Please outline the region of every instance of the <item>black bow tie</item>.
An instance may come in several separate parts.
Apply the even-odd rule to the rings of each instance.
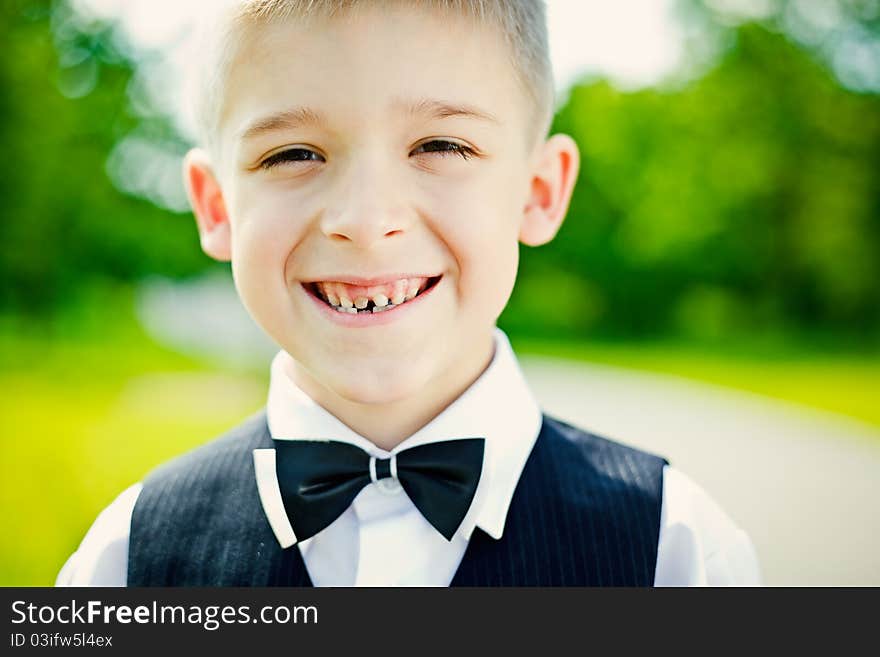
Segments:
[[[340,441],[274,440],[276,452],[276,470],[284,506],[298,542],[307,539],[325,528],[347,509],[362,488],[373,481],[395,476],[413,503],[423,515],[447,540],[451,540],[471,505],[481,474],[484,449],[484,438],[464,438],[420,445],[400,451],[388,459],[374,458],[359,447]]]

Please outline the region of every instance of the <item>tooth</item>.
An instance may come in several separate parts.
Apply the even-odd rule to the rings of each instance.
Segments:
[[[387,305],[389,300],[384,294],[379,294],[373,297],[374,304],[378,307],[383,307]]]
[[[340,306],[334,306],[334,309],[339,312],[343,313],[347,313],[348,312],[347,309]]]
[[[357,314],[358,310],[356,308],[349,306],[350,307],[346,307],[346,312],[350,314]]]
[[[334,306],[340,306],[340,300],[338,296],[331,290],[328,287],[325,292],[325,295],[329,303]]]
[[[351,309],[353,306],[352,300],[347,296],[343,293],[344,294],[340,294],[340,304],[347,309]]]
[[[378,306],[374,307],[372,311],[375,315],[375,313],[385,312],[385,311],[390,309],[392,307],[391,306],[384,306]]]
[[[357,309],[365,309],[368,304],[369,300],[364,297],[358,297],[354,303]]]
[[[395,305],[401,304],[405,299],[407,284],[407,279],[399,279],[394,282],[391,300]]]
[[[420,279],[410,278],[408,281],[408,290],[405,296],[405,300],[410,300],[418,294],[421,283]]]

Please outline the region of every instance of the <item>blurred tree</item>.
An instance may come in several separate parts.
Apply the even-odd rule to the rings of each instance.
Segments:
[[[770,30],[784,35],[826,68],[848,89],[880,94],[880,0],[675,0],[678,18],[686,33],[691,52],[698,55],[695,59],[710,62],[735,42],[736,27],[748,22],[758,22]]]
[[[844,89],[824,66],[776,31],[751,22],[734,28],[726,53],[715,68],[683,88],[621,93],[599,79],[577,85],[556,118],[554,129],[572,134],[581,146],[583,160],[580,178],[567,221],[554,244],[523,253],[522,280],[579,276],[584,293],[584,313],[572,312],[582,301],[569,284],[560,295],[548,284],[541,303],[548,310],[565,307],[563,327],[573,334],[594,331],[640,335],[670,332],[714,336],[781,328],[835,331],[850,338],[878,336],[880,317],[880,97]],[[537,329],[545,316],[535,315],[528,299],[516,294],[504,320],[520,330]]]
[[[70,21],[71,11],[67,4],[42,0],[10,0],[0,3],[0,39],[4,44],[4,56],[0,61],[0,138],[5,156],[0,161],[0,280],[0,310],[32,313],[45,312],[73,297],[84,287],[103,280],[131,281],[150,273],[182,275],[203,269],[208,262],[199,249],[195,227],[189,218],[162,210],[149,203],[118,193],[106,175],[106,160],[114,145],[137,124],[127,108],[126,90],[132,75],[132,64],[114,44],[112,25],[76,25]],[[160,121],[155,132],[162,132]]]

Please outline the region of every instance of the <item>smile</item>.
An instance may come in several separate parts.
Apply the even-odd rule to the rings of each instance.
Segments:
[[[341,320],[350,316],[352,320],[380,315],[392,319],[390,315],[398,316],[400,309],[413,305],[416,300],[428,295],[441,279],[442,275],[434,276],[412,276],[386,280],[380,283],[376,281],[313,281],[300,283],[306,292],[332,316]],[[376,323],[370,320],[369,324]],[[361,325],[359,320],[356,325]]]

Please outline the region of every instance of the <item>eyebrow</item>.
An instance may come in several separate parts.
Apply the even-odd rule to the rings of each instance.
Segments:
[[[495,116],[472,105],[446,102],[434,99],[422,99],[415,101],[397,100],[392,104],[412,116],[421,116],[433,119],[442,119],[455,117],[468,118],[495,123],[500,123]],[[240,139],[247,140],[269,132],[318,125],[324,122],[324,115],[307,107],[296,107],[266,116],[253,122],[240,133]]]
[[[455,117],[472,118],[489,122],[499,123],[498,119],[490,113],[472,105],[446,102],[433,99],[423,99],[414,101],[397,100],[395,106],[402,107],[406,113],[416,116],[421,115],[436,119]]]
[[[297,107],[269,115],[253,122],[240,133],[240,139],[247,140],[263,134],[280,130],[320,124],[324,121],[323,116],[317,112],[307,107]]]

